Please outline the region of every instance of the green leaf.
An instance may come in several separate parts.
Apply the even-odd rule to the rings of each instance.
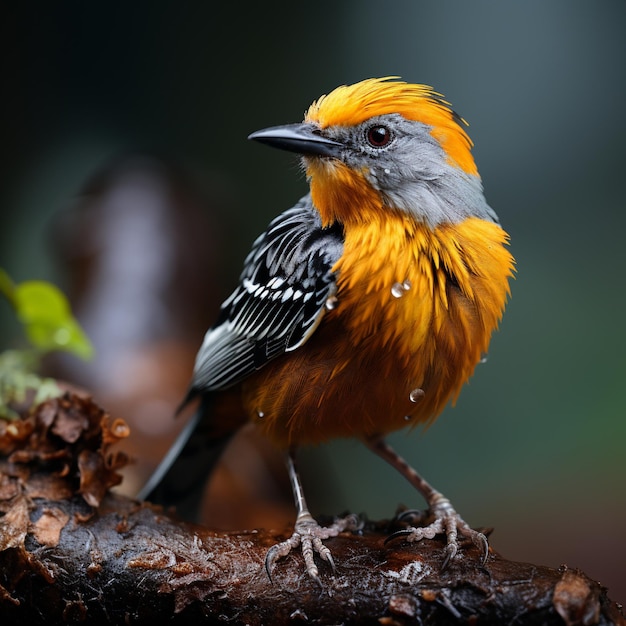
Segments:
[[[26,281],[16,285],[4,270],[0,267],[0,295],[4,295],[14,309],[18,318],[22,322],[26,334],[33,347],[29,350],[7,351],[0,353],[0,418],[15,420],[18,416],[14,407],[23,403],[29,391],[34,391],[34,403],[36,404],[48,398],[59,396],[62,392],[54,380],[37,376],[34,372],[38,369],[41,357],[47,352],[57,350],[67,351],[87,360],[93,353],[93,348],[73,315],[68,301],[61,291],[53,285],[42,281]]]
[[[34,346],[43,350],[63,350],[71,352],[83,358],[90,358],[93,353],[93,347],[72,315],[68,301],[62,292],[57,288],[49,283],[41,281],[26,281],[17,285],[14,292],[14,300],[19,319],[24,323],[27,336]]]
[[[0,292],[4,294],[15,309],[18,319],[23,323],[27,337],[34,347],[43,351],[61,350],[70,352],[84,359],[90,359],[93,354],[93,348],[89,340],[72,314],[68,300],[57,287],[44,281],[27,281],[14,285],[6,273],[0,269]]]

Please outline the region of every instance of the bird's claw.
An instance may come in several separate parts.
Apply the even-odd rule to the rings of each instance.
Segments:
[[[444,534],[446,538],[445,554],[441,569],[445,570],[458,553],[459,543],[459,537],[470,539],[475,546],[481,551],[481,565],[485,564],[488,558],[489,546],[487,538],[484,534],[471,528],[454,509],[448,500],[442,497],[431,508],[430,513],[434,520],[426,526],[412,526],[395,532],[386,538],[385,544],[399,539],[403,539],[410,543],[416,542],[425,539],[432,539],[437,535]],[[404,521],[410,517],[413,521],[417,512],[419,520],[425,517],[421,512],[405,511],[398,516],[398,520]]]
[[[395,522],[406,522],[412,525],[420,524],[424,522],[429,516],[429,511],[420,510],[416,509],[407,509],[398,513],[395,518]]]
[[[320,584],[319,571],[315,563],[316,552],[322,560],[326,561],[334,572],[336,568],[330,549],[323,543],[326,539],[334,537],[347,530],[357,530],[361,524],[359,518],[355,515],[349,515],[344,518],[338,519],[331,525],[327,527],[321,527],[310,515],[297,520],[291,537],[273,546],[268,550],[265,560],[265,570],[271,582],[272,575],[276,562],[287,555],[299,545],[305,562],[306,571],[311,578]]]

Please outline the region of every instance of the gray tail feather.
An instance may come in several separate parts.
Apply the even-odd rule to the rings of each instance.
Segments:
[[[204,396],[200,405],[168,451],[159,465],[137,495],[137,499],[145,500],[168,507],[173,506],[179,516],[190,521],[198,521],[204,488],[212,471],[233,433],[229,433],[216,439],[208,433],[210,421],[207,417],[210,400]]]

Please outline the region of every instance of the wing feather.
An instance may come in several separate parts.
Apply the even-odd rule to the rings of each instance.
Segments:
[[[296,349],[309,338],[323,317],[327,298],[335,293],[336,285],[332,268],[343,252],[343,232],[340,226],[324,228],[309,196],[305,196],[296,205],[273,220],[266,231],[255,241],[246,259],[238,286],[222,305],[218,322],[207,332],[196,359],[192,389],[201,392],[224,388],[237,383],[284,352]]]

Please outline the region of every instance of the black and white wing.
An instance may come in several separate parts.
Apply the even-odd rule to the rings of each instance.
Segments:
[[[175,504],[180,515],[195,520],[206,479],[233,432],[229,431],[216,438],[210,414],[211,395],[204,393],[233,385],[281,354],[299,348],[311,335],[324,315],[327,300],[335,293],[335,276],[331,270],[343,252],[343,231],[339,225],[323,229],[318,213],[313,207],[310,197],[306,196],[296,206],[277,217],[254,243],[245,263],[238,287],[223,304],[218,321],[207,333],[196,358],[192,385],[181,407],[197,394],[204,394],[201,405],[163,459],[137,497],[170,506]]]
[[[296,349],[308,339],[319,323],[326,309],[326,302],[335,292],[335,278],[332,268],[343,252],[343,229],[338,225],[323,229],[319,215],[312,205],[310,196],[305,196],[296,205],[273,220],[266,231],[255,241],[245,263],[238,287],[222,305],[218,322],[207,333],[196,358],[192,388],[196,392],[203,392],[227,387],[240,381],[278,355]]]

